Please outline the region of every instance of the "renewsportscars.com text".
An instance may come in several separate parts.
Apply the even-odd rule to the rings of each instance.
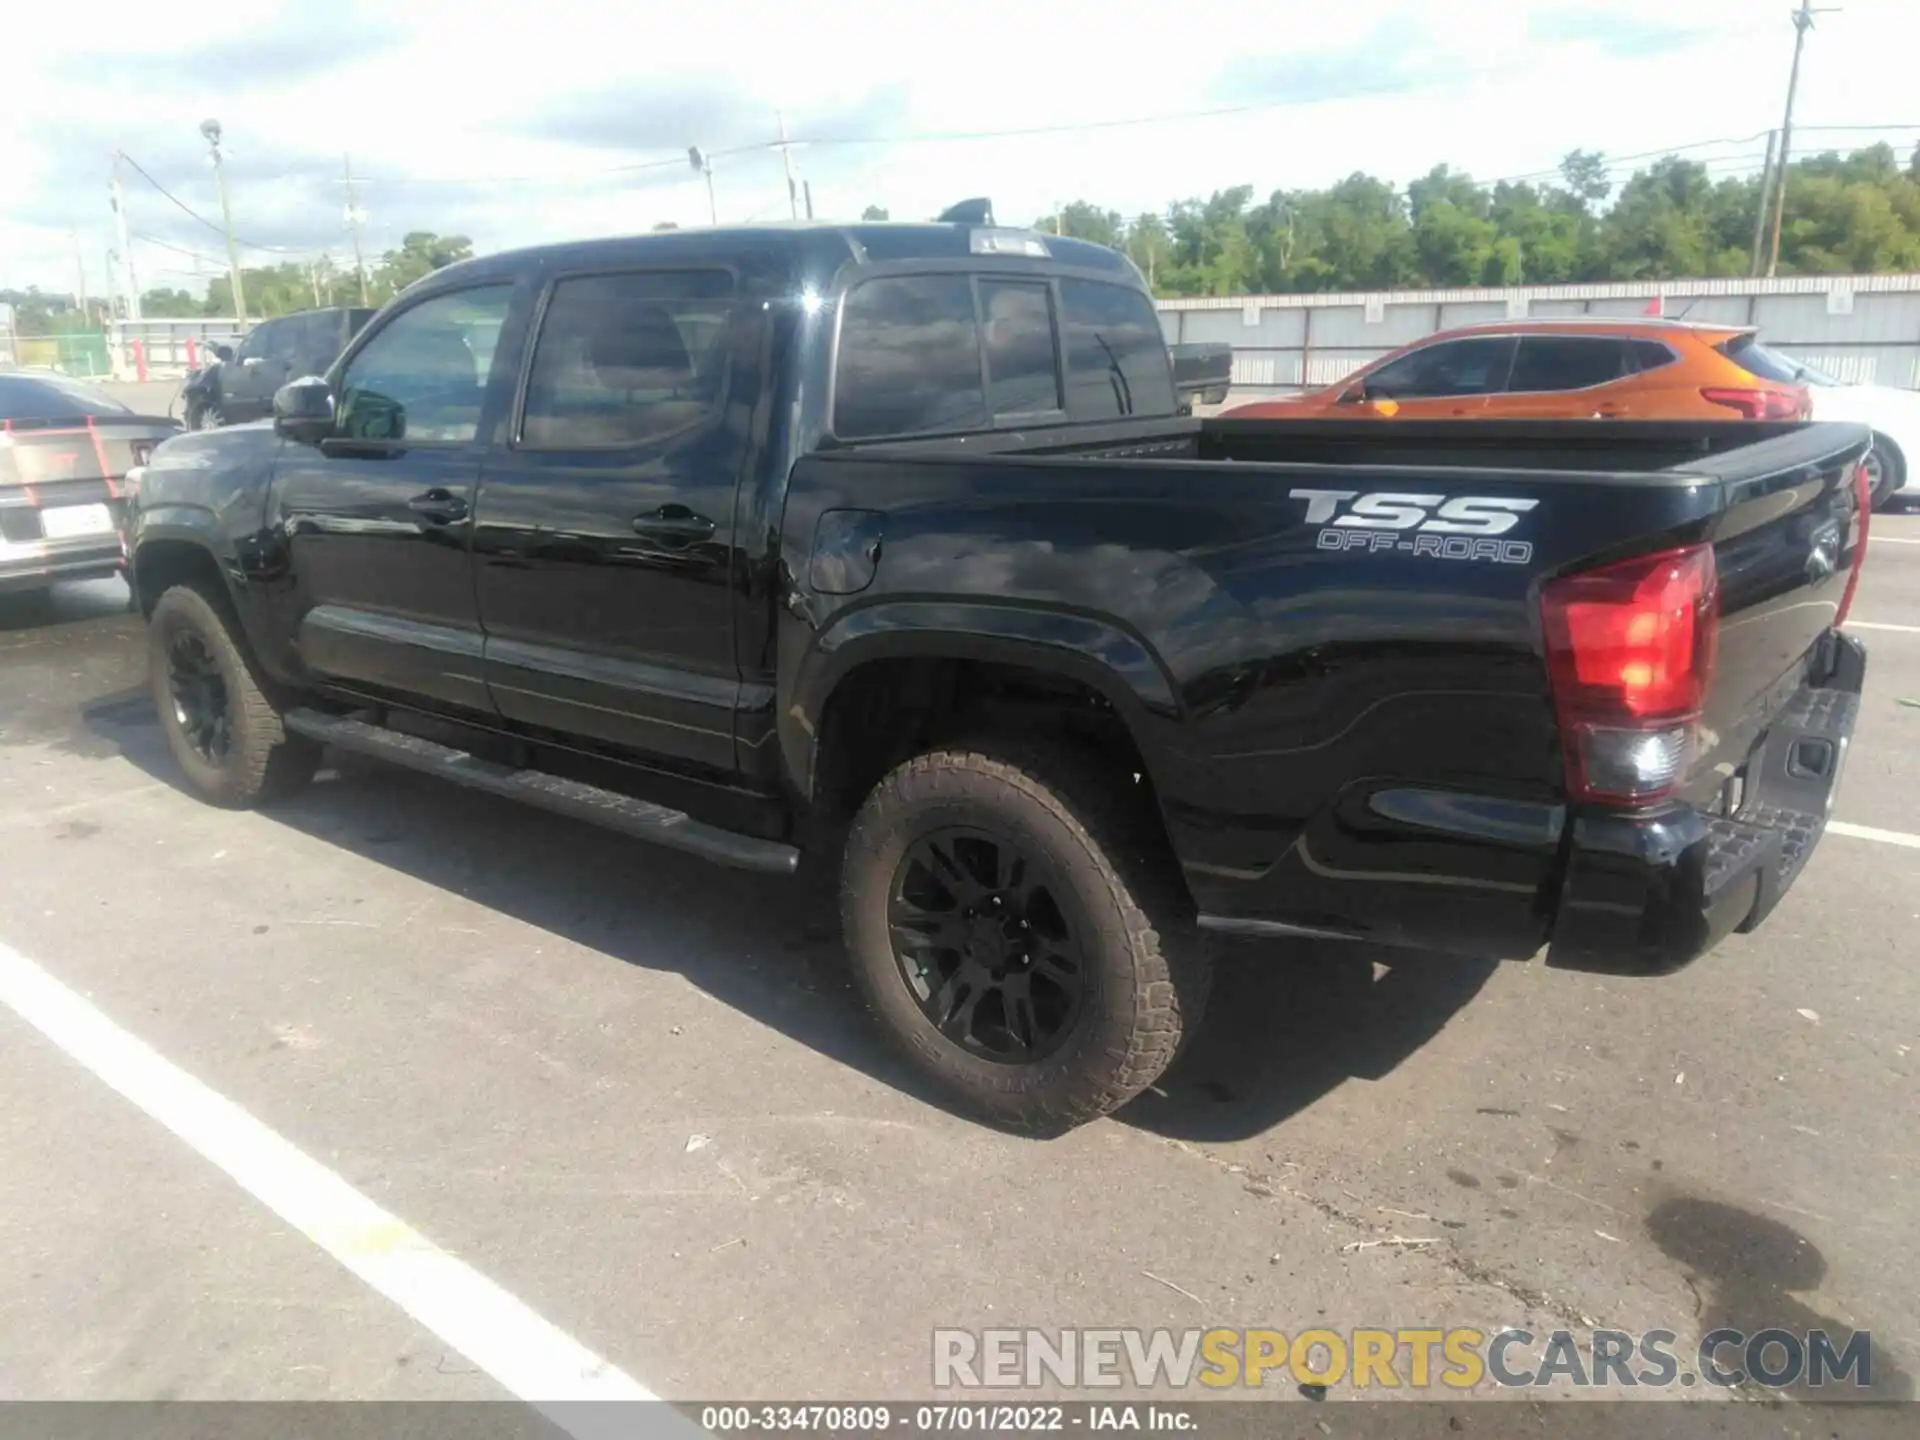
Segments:
[[[1872,1338],[1868,1331],[1713,1330],[1685,1348],[1674,1331],[1592,1330],[1583,1340],[1571,1330],[1548,1331],[1409,1328],[1308,1329],[1290,1334],[1276,1329],[937,1330],[932,1337],[932,1380],[940,1389],[1104,1388],[1225,1390],[1279,1384],[1368,1389],[1472,1389],[1489,1382],[1500,1387],[1650,1388],[1731,1387],[1865,1389],[1872,1386]]]

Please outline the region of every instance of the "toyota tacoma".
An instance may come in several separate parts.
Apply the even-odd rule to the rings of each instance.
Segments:
[[[1866,656],[1841,628],[1865,559],[1864,428],[1786,423],[1213,421],[1180,416],[1165,342],[1141,275],[1112,249],[993,225],[976,222],[728,228],[539,247],[457,263],[408,288],[367,325],[325,375],[283,387],[270,422],[169,439],[143,472],[130,545],[160,721],[188,786],[213,804],[252,807],[309,782],[326,746],[368,754],[747,870],[835,875],[850,962],[875,1015],[915,1065],[993,1121],[1049,1132],[1112,1110],[1154,1081],[1198,1022],[1209,987],[1207,936],[1322,937],[1590,969],[1668,971],[1768,917],[1821,837],[1857,710]]]

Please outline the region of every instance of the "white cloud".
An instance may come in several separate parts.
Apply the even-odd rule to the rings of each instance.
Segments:
[[[1221,0],[1189,10],[1092,0],[992,0],[932,7],[773,0],[617,9],[597,0],[546,0],[532,7],[491,0],[414,0],[400,12],[367,4],[225,12],[248,30],[185,26],[169,6],[98,0],[83,28],[50,6],[9,16],[10,98],[0,125],[0,166],[12,194],[0,218],[0,285],[72,285],[71,224],[96,284],[112,231],[105,190],[109,150],[123,147],[205,217],[219,213],[196,123],[216,113],[227,131],[237,231],[249,242],[346,253],[335,168],[349,149],[363,174],[374,251],[414,228],[466,231],[482,248],[706,220],[706,190],[679,156],[693,142],[724,152],[772,140],[778,107],[796,135],[839,140],[1015,130],[1253,106],[1208,118],[991,139],[821,145],[794,152],[821,214],[852,217],[870,202],[922,217],[965,195],[991,194],[1003,220],[1027,221],[1074,197],[1133,213],[1230,185],[1313,187],[1360,169],[1404,183],[1443,161],[1486,179],[1545,170],[1576,145],[1621,156],[1725,136],[1730,142],[1698,153],[1726,171],[1757,167],[1761,132],[1778,123],[1792,38],[1785,0],[1495,0],[1446,10],[1408,0],[1348,8],[1303,0]],[[1852,0],[1810,37],[1798,111],[1803,126],[1876,125],[1902,120],[1920,13],[1910,0]],[[715,161],[721,219],[778,218],[787,208],[779,156],[763,148]],[[222,242],[136,178],[127,192],[135,230],[217,258]],[[193,261],[142,239],[134,247],[144,283],[183,283]],[[1877,135],[1806,131],[1801,146],[1861,144]],[[1920,139],[1920,125],[1884,137],[1906,146]]]

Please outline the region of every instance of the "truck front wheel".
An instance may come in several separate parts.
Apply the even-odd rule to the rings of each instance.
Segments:
[[[1054,1133],[1116,1109],[1151,1084],[1171,1062],[1184,1034],[1198,1027],[1210,982],[1210,965],[1168,869],[1172,863],[1136,788],[1064,746],[944,748],[903,763],[872,790],[852,825],[842,868],[843,923],[856,974],[872,1010],[918,1069],[987,1117],[1014,1128]]]
[[[169,587],[154,605],[148,628],[150,675],[158,716],[168,745],[194,793],[208,802],[230,808],[245,808],[290,793],[310,781],[318,768],[321,747],[304,736],[289,734],[238,638],[238,624],[227,605],[190,583]]]

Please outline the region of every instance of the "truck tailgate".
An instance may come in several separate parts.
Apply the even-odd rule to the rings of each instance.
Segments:
[[[1719,586],[1718,654],[1702,720],[1700,750],[1685,791],[1687,799],[1708,809],[1749,760],[1770,723],[1805,686],[1817,643],[1835,626],[1864,557],[1868,512],[1861,507],[1857,476],[1861,453],[1856,431],[1820,426],[1686,468],[1720,483],[1724,497],[1720,515],[1710,530]]]

